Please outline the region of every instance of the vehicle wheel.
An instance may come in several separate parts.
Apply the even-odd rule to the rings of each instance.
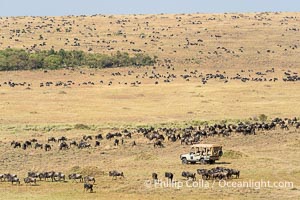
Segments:
[[[210,160],[209,163],[211,164],[215,164],[215,160]]]
[[[223,155],[223,151],[219,151],[218,154],[220,157]]]
[[[188,162],[186,158],[183,158],[182,160],[182,164],[188,164]]]
[[[206,161],[204,159],[200,159],[200,163],[202,164],[206,164]]]

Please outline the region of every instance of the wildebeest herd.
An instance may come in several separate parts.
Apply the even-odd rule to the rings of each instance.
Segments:
[[[33,185],[37,185],[37,182],[45,181],[58,182],[66,182],[67,180],[65,174],[61,172],[48,171],[46,172],[28,172],[27,176],[23,179],[25,184],[28,185],[28,184]],[[93,192],[93,187],[96,181],[97,180],[93,177],[88,175],[86,176],[82,176],[84,175],[76,173],[72,173],[68,175],[68,179],[73,182],[77,182],[84,183],[83,188],[84,186],[84,191],[88,191]],[[3,182],[11,182],[11,184],[21,185],[21,180],[16,174],[4,173],[4,174],[0,174],[0,181]],[[119,172],[119,171],[114,170],[109,172],[109,176],[111,176],[114,178],[119,177],[119,176],[124,178],[124,176],[123,172]]]
[[[199,143],[202,139],[207,137],[222,136],[224,137],[229,136],[233,133],[248,135],[254,135],[260,131],[270,131],[278,128],[282,130],[289,130],[292,126],[296,129],[300,129],[300,121],[295,117],[293,118],[275,118],[269,122],[240,122],[236,124],[231,123],[229,124],[218,124],[198,126],[191,126],[184,128],[156,128],[152,127],[146,128],[137,128],[133,130],[125,129],[119,132],[108,132],[105,137],[110,142],[113,138],[112,145],[114,146],[118,146],[121,140],[121,146],[131,140],[130,145],[133,147],[137,145],[136,141],[132,137],[135,135],[141,135],[154,145],[154,147],[164,147],[166,141],[169,142],[181,142],[179,143],[189,145]],[[59,150],[66,150],[77,147],[79,149],[84,149],[97,148],[101,146],[101,142],[104,138],[101,133],[94,135],[83,135],[79,141],[62,136],[57,138],[53,137],[49,137],[45,144],[41,143],[35,138],[27,140],[23,142],[14,140],[9,144],[14,148],[20,148],[24,150],[29,148],[37,150],[44,149],[45,151],[49,151],[53,149],[53,147],[57,146]]]
[[[246,70],[242,70],[234,74],[229,75],[225,70],[221,73],[218,69],[215,73],[207,73],[201,72],[197,70],[190,70],[184,69],[184,71],[175,73],[172,69],[169,69],[165,72],[159,72],[155,66],[153,69],[146,70],[143,72],[134,72],[132,69],[127,72],[117,72],[107,76],[110,79],[105,82],[103,79],[105,77],[103,74],[99,75],[102,78],[97,80],[96,79],[94,72],[89,81],[87,81],[76,83],[77,82],[72,80],[64,81],[54,81],[40,82],[38,86],[39,88],[48,87],[60,87],[87,86],[91,87],[102,86],[122,85],[133,86],[138,86],[144,83],[151,83],[156,85],[160,83],[168,83],[173,82],[179,79],[188,82],[192,81],[201,83],[204,85],[213,80],[222,83],[227,83],[230,81],[253,82],[267,82],[272,83],[282,81],[282,83],[291,82],[296,82],[300,81],[300,77],[297,72],[289,70],[283,70],[282,74],[281,76],[275,75],[274,76],[275,70],[274,68],[263,71]],[[0,87],[7,87],[11,88],[18,87],[24,87],[28,89],[35,86],[33,82],[17,82],[12,80],[8,80],[1,83],[0,81]],[[122,78],[126,77],[126,76],[131,78],[127,81]],[[112,77],[115,80],[111,80]]]
[[[94,135],[83,135],[79,141],[62,136],[57,138],[53,137],[49,137],[44,145],[35,138],[23,142],[19,141],[13,141],[9,144],[14,148],[20,148],[24,150],[32,149],[37,151],[44,148],[46,152],[55,150],[60,151],[66,151],[73,148],[84,149],[96,148],[101,147],[100,142],[105,139],[113,145],[118,145],[119,138],[122,142],[122,145],[129,145],[133,148],[137,145],[134,138],[135,135],[139,135],[147,141],[155,146],[163,147],[169,143],[176,143],[188,145],[201,142],[204,138],[209,137],[221,136],[226,137],[230,136],[231,134],[254,135],[262,131],[269,131],[277,129],[280,129],[284,131],[289,130],[294,127],[296,129],[300,129],[300,121],[296,118],[275,118],[269,122],[251,122],[245,123],[241,122],[237,124],[218,124],[199,126],[191,126],[184,128],[156,128],[152,127],[146,128],[138,128],[131,130],[125,129],[118,132],[109,132],[103,137],[101,133]],[[72,173],[67,176],[61,172],[48,171],[44,172],[28,172],[27,176],[23,179],[25,184],[37,184],[37,181],[47,181],[55,182],[66,181],[66,176],[73,182],[83,182],[85,190],[93,191],[93,185],[97,180],[93,177],[88,175],[86,176],[76,173]],[[216,167],[209,170],[207,169],[198,169],[197,172],[203,180],[216,179],[220,180],[225,179],[229,179],[233,177],[239,178],[240,174],[239,170],[232,169],[221,167]],[[13,184],[20,184],[20,179],[14,174],[5,173],[7,174],[0,174],[0,180],[10,182]],[[108,175],[114,179],[118,177],[124,177],[124,173],[121,171],[113,170],[108,172]],[[195,180],[196,178],[196,173],[187,171],[183,171],[181,175],[185,178]],[[166,172],[164,176],[172,181],[175,175],[171,172]],[[158,174],[153,172],[152,177],[153,180],[158,180]],[[128,143],[129,139],[133,141]]]
[[[197,169],[197,174],[204,180],[225,180],[233,178],[233,177],[238,178],[240,177],[240,172],[239,170],[221,167],[214,167],[216,168],[208,169]],[[196,174],[195,172],[183,171],[180,175],[188,180],[196,181]],[[174,173],[169,172],[165,172],[164,175],[164,176],[168,181],[173,182],[175,177]],[[158,181],[159,181],[158,174],[156,173],[152,173],[152,179],[154,183]]]

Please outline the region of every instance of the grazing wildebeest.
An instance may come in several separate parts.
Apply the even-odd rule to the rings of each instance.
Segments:
[[[45,151],[50,151],[51,149],[51,145],[49,144],[45,144],[44,149],[45,147]]]
[[[8,174],[10,173],[6,174],[3,174],[3,177],[4,181],[8,181],[9,182],[11,178],[15,178],[18,176],[14,174]]]
[[[80,182],[83,182],[83,178],[81,174],[72,173],[74,174],[70,174],[69,177],[70,181],[72,179],[74,181],[78,180],[79,178]]]
[[[106,135],[106,139],[109,139],[110,140],[115,137],[121,137],[122,135],[122,134],[118,132],[116,133],[109,133]]]
[[[11,182],[12,184],[15,183],[20,185],[20,181],[18,177],[14,176],[16,177],[10,177],[8,178],[8,182]]]
[[[39,148],[42,149],[43,149],[43,144],[35,143],[35,149]]]
[[[84,139],[85,141],[90,139],[91,140],[92,140],[92,136],[89,135],[89,136],[84,135],[83,137],[83,141]]]
[[[85,183],[93,181],[93,185],[95,182],[95,178],[90,176],[86,176],[85,175],[84,180]]]
[[[72,147],[72,145],[77,146],[78,146],[77,142],[75,141],[71,141],[70,143],[70,147]]]
[[[187,172],[183,171],[182,174],[183,177],[188,178],[186,179],[192,178],[193,181],[197,180],[196,179],[196,173]]]
[[[69,149],[69,147],[67,143],[66,142],[62,142],[61,144],[60,142],[59,149],[59,150],[63,150],[64,148],[64,150]]]
[[[27,147],[32,147],[32,143],[29,141],[25,141],[24,144],[26,144]]]
[[[50,137],[49,139],[48,137],[48,142],[56,142],[57,141],[54,137]]]
[[[26,184],[30,183],[31,185],[32,183],[36,185],[36,178],[31,177],[28,177],[24,178],[24,183]]]
[[[103,139],[102,134],[99,134],[95,136],[95,139],[98,140],[102,140]]]
[[[90,192],[93,192],[93,184],[88,183],[84,183],[84,191],[86,191],[90,190]]]
[[[158,180],[158,174],[156,173],[152,173],[152,177],[153,181],[154,182]]]
[[[100,142],[99,141],[95,141],[95,147],[100,146]]]
[[[52,183],[54,180],[54,173],[56,172],[52,171],[49,171],[51,172],[45,172],[43,173],[43,177],[45,180],[45,181],[49,179],[51,179]]]
[[[92,145],[84,141],[80,141],[79,145],[78,143],[78,148],[81,149],[86,148],[90,148],[91,146]]]
[[[22,145],[22,149],[25,150],[27,149],[27,146],[24,142]]]
[[[109,176],[112,176],[113,178],[114,179],[115,178],[116,180],[119,175],[119,177],[123,177],[124,179],[124,175],[123,172],[119,172],[115,170],[111,171],[109,171]]]
[[[240,171],[238,170],[233,169],[229,169],[229,173],[230,177],[233,175],[234,175],[237,177],[235,178],[239,178],[240,174]]]
[[[20,142],[16,142],[14,141],[10,144],[13,145],[13,148],[21,148],[21,143]]]
[[[125,132],[124,135],[125,139],[126,137],[131,138],[132,137],[131,132]]]
[[[154,147],[158,147],[163,148],[165,146],[163,145],[161,140],[159,140],[154,143]]]
[[[61,181],[61,180],[65,181],[65,175],[61,172],[54,172],[52,175],[53,180],[57,181]]]
[[[64,142],[67,141],[67,138],[64,136],[63,136],[57,139],[59,140],[56,141],[60,142]]]
[[[119,144],[119,140],[117,139],[115,139],[114,144],[114,146],[118,146]]]
[[[173,173],[169,172],[165,172],[165,176],[169,181],[170,179],[172,183],[173,180]]]
[[[200,175],[202,175],[202,179],[206,180],[209,179],[217,179],[221,180],[224,179],[228,179],[232,177],[234,175],[237,177],[235,178],[239,178],[240,172],[239,170],[232,169],[220,167],[216,167],[209,170],[205,169],[197,169],[197,173]]]
[[[32,142],[37,142],[37,139],[34,138],[29,141],[31,142],[34,143]]]
[[[36,178],[39,177],[39,173],[35,172],[28,172],[28,177]]]

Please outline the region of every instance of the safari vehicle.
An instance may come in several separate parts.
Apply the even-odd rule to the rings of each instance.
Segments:
[[[194,164],[198,162],[198,163],[205,164],[214,164],[217,159],[218,161],[223,154],[222,147],[223,146],[212,144],[194,144],[196,145],[192,145],[191,148],[190,153],[180,155],[180,158],[183,164],[187,164],[190,163]]]

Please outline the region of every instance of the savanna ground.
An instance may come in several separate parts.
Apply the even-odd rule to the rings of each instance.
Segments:
[[[249,82],[245,83],[235,80],[225,83],[213,80],[204,85],[198,80],[185,81],[179,78],[170,83],[154,84],[153,80],[139,79],[143,83],[137,87],[116,83],[137,80],[132,77],[119,77],[111,76],[112,71],[124,73],[132,69],[136,74],[153,71],[153,67],[93,70],[83,69],[87,74],[81,74],[80,70],[42,71],[0,72],[1,85],[4,81],[27,82],[32,84],[31,88],[19,87],[12,88],[5,86],[0,87],[0,130],[1,134],[0,153],[0,173],[17,173],[22,179],[28,171],[61,171],[65,173],[78,172],[92,175],[96,177],[95,193],[84,193],[82,184],[69,182],[65,183],[38,182],[38,186],[13,186],[9,183],[0,183],[1,199],[106,199],[110,198],[139,199],[270,199],[298,199],[300,195],[299,131],[292,128],[288,131],[277,130],[248,136],[236,135],[204,139],[205,143],[215,143],[223,145],[225,155],[217,165],[241,170],[240,181],[254,180],[289,181],[294,183],[294,188],[221,188],[217,186],[210,188],[149,188],[144,185],[145,181],[151,178],[151,172],[157,172],[161,180],[165,171],[174,172],[176,181],[184,181],[181,176],[182,171],[194,171],[198,168],[209,168],[213,166],[182,165],[179,159],[179,155],[188,151],[190,147],[166,141],[165,148],[157,149],[142,136],[134,135],[132,140],[125,140],[125,145],[114,148],[113,141],[104,140],[99,148],[87,150],[72,149],[59,152],[56,146],[52,151],[12,149],[9,143],[13,140],[24,141],[28,139],[35,138],[44,143],[49,136],[59,137],[63,135],[78,140],[84,135],[104,134],[113,129],[133,128],[139,126],[178,126],[183,127],[193,124],[201,124],[204,120],[210,123],[223,120],[236,122],[264,114],[270,118],[277,117],[299,117],[300,109],[300,86],[298,82],[285,82],[281,80],[284,71],[289,70],[299,73],[298,48],[292,45],[299,45],[298,13],[263,13],[265,14],[185,15],[128,16],[58,17],[51,22],[52,17],[38,18],[29,17],[1,19],[0,43],[2,48],[9,46],[19,48],[29,48],[46,40],[46,45],[36,47],[43,49],[55,48],[80,49],[87,51],[90,46],[93,52],[109,53],[118,50],[141,49],[146,52],[158,56],[160,60],[171,59],[177,75],[184,74],[184,69],[200,71],[204,73],[213,73],[219,70],[234,75],[244,70],[264,71],[274,66],[276,72],[271,76],[280,78],[278,82]],[[58,87],[39,87],[39,82],[70,80],[79,83],[86,81],[114,81],[111,86],[106,85]],[[114,169],[124,171],[125,178],[112,181],[107,172]],[[31,28],[18,36],[13,30],[26,28],[29,23]],[[158,65],[155,71],[164,74],[169,70],[165,67]],[[90,128],[86,130],[75,129],[75,124],[85,124]],[[71,46],[74,38],[80,38],[81,46]],[[70,22],[65,26],[72,27],[70,32],[65,32],[64,22]],[[233,52],[226,53],[216,47],[225,47]],[[134,139],[138,145],[132,148],[130,144]],[[63,32],[57,32],[57,27],[63,27]],[[72,41],[65,45],[66,38]],[[189,45],[196,41],[199,45]],[[128,20],[121,23],[117,20]]]

